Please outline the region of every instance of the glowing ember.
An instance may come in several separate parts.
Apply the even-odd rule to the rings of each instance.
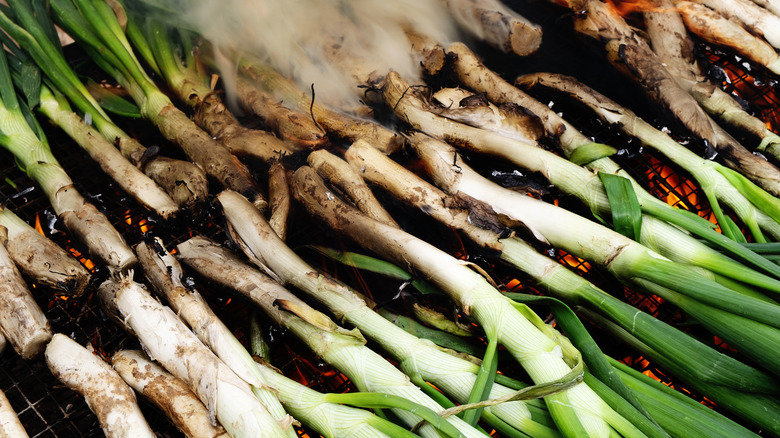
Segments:
[[[732,93],[749,102],[753,108],[760,113],[756,115],[766,122],[767,127],[775,133],[780,132],[780,113],[778,109],[780,105],[780,97],[776,89],[776,81],[756,77],[751,74],[737,62],[730,60],[725,56],[714,53],[710,53],[707,58],[714,64],[719,66],[726,76],[721,83],[722,88],[727,92]]]
[[[558,258],[561,263],[570,267],[575,268],[577,272],[581,274],[588,273],[591,269],[591,265],[586,261],[580,258],[566,252],[562,250],[559,250],[559,256]]]
[[[648,188],[651,193],[673,206],[693,212],[713,223],[717,222],[707,201],[692,181],[673,169],[650,155],[645,156],[649,168],[644,172],[648,180]]]
[[[70,240],[66,243],[68,244],[67,248],[68,252],[76,258],[90,271],[94,271],[95,266],[94,262],[90,259],[82,256],[82,253],[70,245]]]

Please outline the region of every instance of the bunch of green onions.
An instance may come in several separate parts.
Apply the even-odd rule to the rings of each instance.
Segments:
[[[202,128],[230,126],[237,135],[217,140],[190,121],[145,72],[131,45],[193,111],[214,97],[194,69],[190,50],[180,59],[166,29],[158,22],[143,28],[131,20],[126,34],[111,4],[97,0],[51,0],[54,19],[82,44],[93,60],[129,92],[142,115],[227,189],[218,196],[233,239],[269,277],[249,267],[228,251],[197,237],[178,246],[178,258],[203,276],[241,292],[265,310],[277,324],[295,333],[313,350],[353,379],[361,394],[316,394],[256,362],[195,293],[183,285],[181,267],[159,242],[137,247],[146,275],[195,334],[130,279],[110,280],[100,289],[158,361],[185,381],[231,433],[250,436],[253,428],[268,427],[272,436],[293,437],[293,415],[327,436],[484,436],[479,420],[508,436],[683,436],[696,430],[749,437],[745,429],[691,404],[606,359],[580,326],[567,321],[567,338],[546,324],[517,295],[503,294],[483,276],[436,247],[403,231],[381,207],[359,211],[340,199],[346,193],[357,207],[378,203],[367,192],[330,191],[321,178],[327,153],[316,152],[289,177],[296,198],[314,217],[443,291],[484,333],[487,345],[482,360],[470,361],[401,330],[373,309],[374,303],[315,270],[289,248],[264,218],[265,201],[245,166],[230,153],[247,154],[271,163],[278,154],[307,149],[259,131],[244,130],[232,116],[206,120]],[[499,260],[529,275],[536,284],[678,376],[683,381],[764,430],[780,434],[778,411],[758,413],[757,406],[780,407],[775,394],[780,373],[780,309],[773,295],[780,292],[780,267],[741,244],[741,232],[719,205],[729,206],[759,243],[780,238],[780,203],[737,173],[709,164],[698,175],[724,234],[717,234],[706,221],[672,208],[648,194],[609,159],[612,150],[571,132],[558,137],[571,161],[538,148],[534,141],[514,140],[432,114],[429,105],[394,73],[389,73],[382,89],[386,102],[413,128],[477,151],[511,158],[514,164],[543,173],[557,188],[582,200],[601,224],[497,186],[468,167],[450,146],[418,133],[407,138],[438,188],[408,173],[390,177],[389,158],[374,153],[392,151],[400,136],[384,129],[371,150],[367,134],[345,154],[353,172],[469,236]],[[114,124],[66,62],[40,1],[10,0],[11,10],[0,10],[0,26],[14,41],[4,38],[14,57],[0,56],[0,144],[13,153],[22,169],[43,188],[59,216],[75,231],[82,212],[90,209],[57,163],[27,105],[17,97],[14,81],[27,100],[94,155],[124,155],[140,167],[144,162],[132,140]],[[748,363],[739,362],[630,307],[542,255],[509,230],[502,217],[521,223],[540,244],[560,248],[600,266],[627,285],[666,298],[738,350]],[[113,231],[79,231],[101,262],[123,272],[135,262],[135,255]],[[278,87],[299,106],[304,96],[250,56],[233,53],[247,75],[266,88]],[[526,389],[497,373],[499,345],[524,369],[535,384]],[[163,218],[173,213],[187,196],[174,201],[155,187],[155,200],[128,185],[124,187]],[[672,157],[677,145],[634,118],[635,134]],[[179,362],[154,327],[141,322],[144,312],[177,338],[178,348],[196,353]],[[343,328],[281,286],[297,287],[352,329]],[[21,73],[34,60],[45,74],[44,84],[31,84]],[[398,361],[400,371],[366,346],[364,335]],[[692,417],[682,426],[662,407],[669,403]],[[496,82],[488,92],[505,99],[520,95]],[[569,124],[544,112],[545,129]],[[312,117],[325,121],[332,112],[312,105]],[[554,303],[558,319],[571,321],[571,311]],[[468,50],[456,45],[448,50],[469,62]],[[472,224],[479,206],[488,229]],[[454,208],[443,201],[456,199],[469,207]],[[702,237],[725,255],[690,236]],[[332,126],[335,136],[353,139]],[[398,416],[405,428],[388,421]],[[373,413],[341,405],[371,408]],[[691,166],[704,166],[685,155]],[[70,105],[85,115],[80,120]],[[121,154],[111,143],[118,139]],[[208,376],[210,366],[219,376]]]

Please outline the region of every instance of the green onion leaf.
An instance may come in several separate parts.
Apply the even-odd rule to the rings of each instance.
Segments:
[[[380,307],[377,312],[382,316],[407,332],[421,338],[429,340],[442,347],[448,348],[458,352],[465,353],[477,357],[483,356],[485,352],[483,347],[478,346],[474,343],[462,337],[435,328],[429,327],[413,319],[403,315],[399,315]]]
[[[723,166],[716,167],[720,173],[752,203],[759,209],[771,217],[776,221],[780,222],[780,200],[773,196],[739,173]]]
[[[741,231],[739,227],[731,217],[724,215],[722,222],[720,223],[723,233],[727,236],[736,241],[740,243],[746,243],[747,241]]]
[[[345,404],[359,407],[375,409],[402,409],[414,413],[443,433],[446,437],[457,438],[461,436],[460,432],[450,423],[434,411],[424,406],[420,405],[402,397],[383,393],[359,392],[352,393],[330,393],[323,395],[326,402]]]
[[[468,404],[477,403],[488,399],[494,382],[497,370],[498,358],[497,350],[498,348],[498,343],[496,339],[490,339],[487,347],[486,352],[477,374],[477,378],[468,399]],[[476,408],[464,412],[462,416],[463,420],[473,426],[475,426],[481,415],[483,408]]]
[[[644,432],[650,436],[666,436],[651,419],[650,415],[644,408],[633,392],[625,384],[614,370],[603,353],[572,309],[559,300],[551,297],[539,296],[515,293],[506,293],[508,298],[525,303],[543,303],[550,308],[562,330],[581,353],[588,369],[617,396],[606,401],[617,411],[631,413],[632,422]]]
[[[104,110],[120,116],[134,118],[141,118],[141,112],[138,106],[131,102],[123,98],[116,93],[91,80],[87,80],[86,86],[89,92]]]
[[[410,282],[419,292],[425,295],[430,294],[441,294],[443,293],[427,282],[423,280],[415,278],[412,275],[401,268],[393,264],[380,259],[356,253],[344,251],[344,252],[329,248],[318,246],[311,246],[311,248],[330,258],[347,266],[380,274],[399,280],[406,282]]]
[[[41,73],[36,64],[28,60],[22,63],[20,75],[20,87],[29,107],[33,108],[37,107],[40,101],[40,93],[42,82]]]
[[[623,177],[602,172],[599,172],[599,176],[605,188],[609,201],[614,229],[621,234],[638,242],[641,230],[642,211],[632,185],[630,181]]]
[[[570,161],[578,165],[586,165],[599,159],[611,156],[617,153],[617,149],[608,145],[600,143],[592,142],[577,147],[572,153],[569,158]]]

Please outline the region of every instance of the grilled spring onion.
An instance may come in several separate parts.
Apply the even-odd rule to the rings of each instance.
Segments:
[[[153,245],[142,244],[137,247],[140,262],[156,289],[164,294],[173,307],[211,349],[242,378],[253,385],[253,390],[278,420],[287,422],[291,420],[285,410],[301,415],[300,419],[324,435],[334,437],[342,436],[336,431],[343,431],[352,436],[377,436],[378,431],[390,429],[397,437],[407,432],[368,412],[326,402],[325,396],[288,379],[267,367],[257,364],[246,350],[225,326],[217,318],[195,291],[186,289],[180,283],[181,268],[178,262],[156,241]],[[288,428],[290,435],[297,436],[293,428]],[[283,409],[277,397],[286,405]]]
[[[48,16],[35,10],[34,6],[27,0],[12,0],[9,5],[13,8],[15,23],[4,11],[0,11],[0,26],[14,41],[9,38],[4,38],[5,45],[15,53],[18,59],[25,58],[16,43],[28,54],[45,74],[50,88],[65,94],[72,103],[111,144],[115,142],[124,156],[167,191],[178,205],[189,207],[203,199],[207,194],[206,174],[194,164],[153,154],[151,150],[146,148],[115,125],[71,68],[64,56],[59,40]],[[165,216],[170,207],[167,200],[160,204],[153,201],[148,202],[159,213]],[[28,98],[38,99],[34,93]],[[29,76],[26,71],[21,76]]]
[[[401,230],[378,223],[345,204],[326,188],[311,168],[300,167],[293,178],[293,191],[296,197],[311,213],[337,230],[348,235],[363,246],[388,258],[395,263],[410,267],[444,291],[469,315],[481,326],[491,341],[503,345],[524,368],[535,383],[543,383],[559,379],[570,373],[579,353],[565,349],[562,355],[562,346],[551,338],[552,332],[540,330],[541,326],[534,324],[483,277],[447,254]],[[626,436],[639,436],[643,434],[617,414],[587,386],[581,383],[562,392],[544,398],[560,432],[565,436],[605,436],[615,430]]]
[[[0,436],[11,437],[25,438],[29,436],[4,393],[0,390]]]
[[[92,255],[113,269],[123,270],[135,264],[136,260],[135,256],[122,237],[113,227],[105,216],[91,204],[87,202],[74,186],[72,181],[53,155],[41,131],[29,125],[14,90],[6,56],[3,50],[0,54],[0,94],[2,98],[0,105],[0,145],[13,154],[19,167],[42,188],[58,217],[62,219],[67,229],[78,239],[84,242]]]
[[[493,0],[450,0],[445,2],[451,14],[463,28],[476,37],[507,53],[514,53],[521,56],[526,56],[535,52],[541,44],[542,38],[542,31],[541,27],[531,22],[505,6],[500,2]]]
[[[322,394],[290,379],[266,365],[256,364],[257,368],[269,386],[275,390],[287,410],[302,421],[327,438],[337,438],[347,436],[357,438],[409,438],[419,436],[365,410],[359,409],[328,401],[329,397],[337,396],[341,394]]]
[[[185,382],[209,410],[209,415],[217,419],[232,437],[254,437],[260,429],[266,437],[284,438],[288,436],[283,429],[251,391],[249,385],[234,373],[203,344],[181,321],[171,309],[162,305],[138,284],[133,282],[128,276],[117,280],[108,280],[99,286],[98,293],[105,307],[122,321],[139,339],[149,355],[172,374]]]
[[[725,46],[741,54],[766,68],[775,74],[780,74],[780,57],[774,47],[761,38],[756,36],[743,27],[737,18],[724,16],[701,3],[686,1],[675,1],[675,7],[680,13],[687,27],[690,31],[709,43]]]
[[[78,115],[71,111],[68,104],[63,99],[59,99],[46,87],[42,87],[41,94],[40,111],[67,133],[70,137],[80,145],[122,189],[140,204],[163,218],[167,218],[176,212],[179,208],[172,198],[148,177],[126,159],[114,146],[95,130],[86,124]]]
[[[266,205],[257,185],[250,176],[247,168],[242,164],[222,145],[201,129],[185,114],[174,106],[170,100],[156,85],[143,69],[132,50],[113,9],[109,4],[99,0],[57,0],[51,2],[54,17],[62,27],[88,51],[100,66],[116,79],[129,93],[138,106],[142,115],[156,126],[164,137],[181,148],[190,159],[225,186],[232,188],[250,198],[259,208],[264,209]]]
[[[484,66],[468,48],[461,43],[455,43],[448,48],[454,71],[461,83],[475,91],[486,93],[490,101],[498,104],[507,103],[514,103],[529,109],[541,119],[548,134],[557,139],[566,154],[571,156],[580,148],[593,142],[544,104],[533,98],[507,82]],[[780,279],[780,270],[769,261],[744,248],[738,243],[713,230],[709,223],[703,223],[700,217],[691,217],[655,198],[634,181],[617,163],[605,157],[591,162],[588,166],[591,170],[624,176],[631,181],[644,213],[661,219],[701,237],[727,252],[733,257],[745,262],[765,273]],[[600,198],[595,199],[599,203],[594,203],[587,197],[580,197],[596,214],[609,215],[609,211],[600,209],[606,206]],[[554,181],[550,181],[559,187],[565,187]],[[568,193],[578,195],[578,191]]]
[[[237,375],[252,386],[252,391],[280,424],[293,424],[293,419],[288,416],[274,393],[267,388],[252,358],[232,333],[213,312],[200,294],[196,291],[185,287],[182,281],[182,269],[178,262],[165,249],[161,241],[157,239],[148,244],[142,241],[136,248],[140,263],[143,268],[146,277],[159,295],[164,296],[171,307],[192,329],[199,339],[211,349]],[[294,438],[296,434],[292,427],[287,427],[288,437]]]
[[[725,233],[736,241],[736,237],[726,226],[729,222],[720,206],[720,202],[732,209],[740,220],[747,225],[757,241],[765,241],[760,225],[776,239],[780,234],[780,217],[776,199],[754,205],[739,189],[740,185],[735,187],[723,173],[728,171],[721,165],[713,161],[701,158],[640,118],[634,113],[571,77],[558,74],[536,73],[518,78],[514,83],[527,89],[538,86],[546,87],[571,96],[589,107],[604,121],[620,128],[629,135],[637,138],[645,145],[659,152],[689,173],[697,182],[704,193]],[[766,194],[766,199],[772,199],[770,195]]]
[[[515,236],[503,237],[500,228],[491,233],[474,226],[473,222],[486,223],[484,208],[475,201],[451,200],[452,196],[446,194],[369,146],[356,142],[344,154],[355,170],[360,169],[364,178],[392,194],[401,201],[413,205],[437,220],[464,233],[479,245],[498,252],[502,261],[521,270],[547,292],[572,306],[584,306],[604,316],[627,330],[653,348],[665,351],[677,366],[704,380],[744,391],[761,391],[775,385],[772,378],[704,345],[693,338],[613,297],[551,259],[540,254],[533,248]],[[437,142],[419,133],[411,137],[412,143]]]
[[[611,211],[604,186],[596,175],[552,153],[536,148],[529,142],[521,142],[490,132],[452,122],[424,110],[425,102],[415,95],[395,72],[390,72],[383,88],[387,102],[395,102],[395,112],[414,126],[422,129],[435,137],[449,139],[457,144],[468,148],[477,147],[481,152],[499,153],[508,158],[510,150],[512,159],[530,169],[541,172],[563,191],[576,196],[588,206],[597,217],[606,217]],[[679,261],[703,267],[725,277],[736,279],[760,287],[780,292],[780,280],[762,275],[745,266],[708,249],[695,240],[688,237],[676,227],[662,221],[649,218],[640,237],[640,241],[658,245],[659,251]],[[669,206],[654,198],[653,202],[641,205],[643,211],[647,211],[664,219],[670,218]],[[764,271],[771,272],[777,278],[778,267],[767,260],[752,254],[752,258]],[[678,245],[668,245],[668,241],[652,240],[655,235],[674,235]],[[745,253],[739,244],[709,230],[713,234],[718,236],[717,241],[729,240],[729,247]],[[653,227],[654,234],[643,233]],[[702,229],[701,225],[695,224],[695,228]],[[696,216],[697,221],[705,220]],[[666,207],[658,207],[658,202]]]
[[[339,112],[312,101],[310,97],[298,89],[294,83],[280,74],[271,67],[252,57],[245,54],[237,55],[239,69],[239,73],[244,75],[254,86],[278,99],[282,100],[300,113],[307,114],[311,112],[318,125],[322,127],[329,135],[350,141],[355,141],[359,139],[370,141],[384,152],[391,153],[398,150],[402,144],[402,138],[394,132],[374,122],[343,114]]]
[[[687,266],[673,263],[634,241],[602,226],[562,209],[503,188],[485,179],[464,164],[460,164],[456,173],[451,165],[454,152],[450,146],[437,142],[416,145],[416,150],[426,163],[429,172],[440,187],[450,194],[461,192],[491,205],[496,212],[519,220],[552,245],[602,266],[624,282],[666,297],[690,314],[711,331],[731,343],[742,352],[776,374],[780,371],[775,365],[776,359],[769,359],[775,349],[769,346],[780,341],[777,318],[773,316],[780,308],[771,302],[737,293],[709,279]],[[567,234],[566,230],[578,230]]]
[[[36,283],[48,286],[73,296],[78,296],[83,293],[90,278],[90,274],[84,266],[68,253],[36,230],[8,209],[0,206],[0,226],[6,227],[8,236],[5,245],[12,260],[22,273]]]
[[[61,128],[85,150],[96,163],[127,193],[143,206],[164,218],[176,212],[179,207],[163,190],[124,157],[113,145],[94,129],[89,126],[76,114],[72,111],[62,95],[57,96],[47,86],[37,83],[33,86],[30,78],[41,76],[31,71],[35,65],[18,48],[10,46],[15,56],[9,58],[17,87],[26,93],[31,108],[37,102],[42,113]],[[5,45],[12,45],[11,41],[5,41]]]
[[[774,435],[780,435],[780,400],[772,394],[760,394],[749,392],[735,391],[720,385],[696,380],[696,378],[678,370],[677,375],[683,385],[689,385],[707,393],[709,398],[724,408],[734,413],[760,429]],[[658,352],[641,345],[640,341],[624,330],[607,323],[602,325],[605,329],[635,349],[645,351],[647,359],[663,367],[668,369],[668,361],[662,352]]]
[[[109,365],[97,356],[65,335],[56,333],[46,348],[45,356],[48,366],[54,376],[68,387],[80,393],[85,399],[91,410],[95,413],[106,436],[110,438],[136,437],[143,438],[153,438],[157,435],[151,430],[137,404],[134,392]]]
[[[322,275],[298,256],[274,234],[269,225],[260,215],[254,213],[249,202],[236,193],[225,191],[218,198],[235,235],[251,258],[278,276],[283,283],[296,287],[322,303],[339,319],[354,325],[366,336],[379,344],[399,362],[399,367],[421,388],[428,387],[429,382],[459,403],[466,403],[477,378],[478,365],[440,350],[428,342],[405,332],[368,307],[364,298],[349,288]],[[534,437],[556,436],[557,432],[545,425],[543,420],[533,417],[530,407],[521,402],[514,401],[500,404],[487,409],[489,416],[486,421],[493,426],[492,418]],[[513,393],[511,389],[495,384],[489,394],[489,398],[498,398]]]
[[[0,323],[0,332],[22,358],[29,359],[41,352],[52,337],[52,332],[49,322],[30,292],[7,251],[5,245],[7,238],[6,229],[0,225],[0,280]]]
[[[672,0],[655,0],[653,9],[642,13],[648,37],[654,52],[663,59],[669,71],[683,88],[687,90],[702,107],[711,116],[743,131],[760,140],[756,150],[768,156],[780,157],[780,136],[770,130],[766,123],[746,110],[731,94],[727,93],[718,86],[705,78],[693,52],[689,50],[692,41],[679,14],[674,8]],[[733,1],[737,6],[733,12],[739,14],[744,11],[755,20],[756,27],[764,30],[768,28],[765,24],[780,21],[780,17],[763,19],[772,14],[750,1]],[[708,4],[717,8],[722,5],[727,5],[729,1],[710,0]],[[755,9],[762,10],[757,15]],[[765,17],[759,16],[766,13]]]
[[[639,82],[652,99],[671,111],[676,120],[680,121],[702,142],[708,143],[720,156],[726,165],[741,173],[770,193],[780,196],[780,169],[745,148],[710,118],[687,91],[677,84],[673,75],[664,67],[663,63],[650,48],[648,43],[634,31],[612,7],[598,0],[572,0],[566,5],[581,13],[575,16],[574,27],[578,32],[596,39],[605,46],[608,60],[619,70]]]
[[[261,130],[244,127],[231,113],[220,97],[207,84],[207,80],[197,69],[197,61],[192,56],[194,48],[173,46],[173,39],[185,40],[184,31],[167,28],[141,11],[132,11],[128,26],[139,27],[138,31],[129,32],[128,36],[136,48],[147,47],[151,50],[139,50],[140,54],[144,55],[148,64],[155,65],[171,89],[195,114],[194,119],[198,125],[227,147],[233,153],[237,155],[252,156],[268,162],[291,152],[286,144],[273,135]],[[136,14],[142,14],[137,16],[142,21],[135,21]],[[187,54],[183,59],[177,53]]]
[[[203,404],[184,382],[175,377],[153,362],[141,351],[134,350],[119,350],[112,356],[111,363],[113,367],[125,382],[160,409],[176,426],[183,433],[190,438],[229,438],[222,425],[213,425],[209,416],[209,412]]]
[[[265,380],[277,393],[288,411],[302,420],[327,438],[337,438],[347,436],[356,438],[369,437],[381,438],[388,437],[399,437],[409,438],[418,436],[385,419],[370,413],[366,410],[326,401],[327,396],[286,377],[269,363],[269,347],[264,338],[257,315],[252,315],[250,322],[250,349]],[[340,401],[346,401],[343,396]]]
[[[325,315],[313,309],[270,278],[243,262],[227,250],[202,237],[195,237],[177,246],[180,261],[197,271],[200,275],[243,294],[260,306],[273,321],[292,332],[325,361],[344,373],[361,392],[385,394],[407,400],[417,406],[421,405],[436,412],[441,411],[443,407],[410,382],[408,378],[385,359],[367,347],[361,333],[356,329],[348,331],[337,325]],[[481,437],[485,435],[457,417],[448,417],[447,422],[467,437]],[[410,411],[397,407],[391,411],[407,426],[415,427],[422,419]],[[429,424],[424,424],[417,432],[424,437],[439,437],[439,432]]]

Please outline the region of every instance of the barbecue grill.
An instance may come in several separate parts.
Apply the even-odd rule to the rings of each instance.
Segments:
[[[100,308],[94,291],[107,274],[100,266],[94,266],[79,243],[72,241],[55,220],[44,196],[14,165],[8,153],[2,153],[0,201],[82,261],[95,276],[84,296],[73,299],[38,285],[32,285],[33,293],[57,332],[65,333],[105,357],[122,348],[138,348],[137,341],[108,319]],[[545,29],[545,36],[541,50],[527,58],[514,58],[477,43],[476,51],[484,56],[488,65],[509,79],[526,72],[552,71],[575,75],[582,81],[623,103],[627,100],[643,101],[646,97],[632,83],[618,75],[587,43],[575,37],[561,11],[545,3],[513,1],[508,3]],[[0,358],[0,384],[31,437],[84,437],[103,436],[97,420],[79,395],[61,385],[50,373],[41,355],[32,361],[21,360],[9,346]],[[52,133],[50,139],[55,155],[89,199],[102,210],[132,246],[150,235],[161,237],[169,248],[195,234],[229,243],[218,214],[206,207],[198,218],[177,218],[168,223],[150,216],[116,187],[83,152],[62,135]],[[617,160],[652,192],[663,199],[705,217],[711,214],[706,202],[693,183],[679,170],[666,166],[645,151],[639,150],[627,139],[599,124],[586,111],[556,99],[552,106],[586,133],[622,149]],[[699,43],[700,56],[710,65],[709,71],[728,92],[737,94],[776,131],[780,127],[779,104],[774,79],[734,56]],[[353,389],[346,378],[307,353],[293,338],[269,326],[276,364],[285,374],[321,391],[344,392]],[[612,293],[619,294],[634,305],[668,322],[684,323],[683,317],[660,298],[638,294],[601,275],[580,259],[557,250],[557,258]],[[224,291],[196,280],[199,289],[207,298],[214,309],[231,327],[240,339],[244,339],[250,315],[248,303]],[[294,215],[289,239],[293,248],[297,241],[311,243],[313,233],[332,245],[349,245],[323,233],[304,214]],[[671,386],[676,384],[650,362],[619,345],[599,344],[612,355]],[[180,435],[161,415],[142,402],[148,420],[159,436],[172,437]],[[507,290],[529,289],[516,274],[501,267],[485,264]],[[354,272],[317,259],[317,263],[334,275],[343,277],[354,286],[359,286],[359,279]],[[385,291],[371,289],[362,291],[386,300],[392,299]],[[661,114],[640,114],[644,118],[659,120]],[[561,203],[573,203],[568,198],[555,199]]]

